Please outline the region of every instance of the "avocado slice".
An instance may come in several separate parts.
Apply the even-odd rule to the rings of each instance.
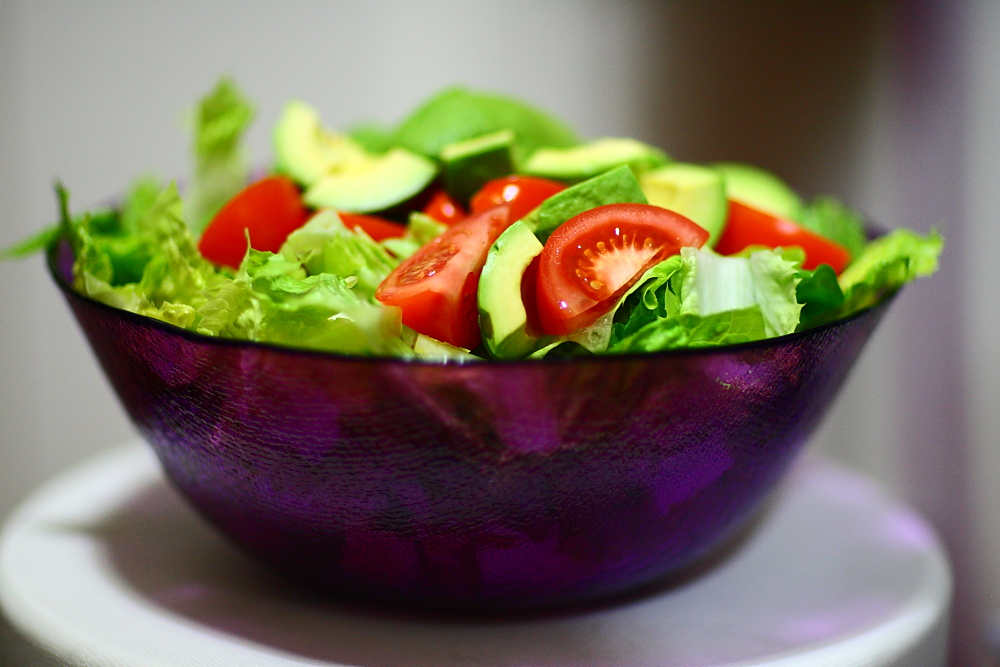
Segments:
[[[401,148],[393,148],[384,154],[375,156],[368,155],[324,176],[308,188],[304,195],[305,204],[315,208],[332,208],[340,211],[354,213],[366,213],[382,211],[405,201],[422,191],[436,177],[437,167],[433,162],[421,156]]]
[[[572,183],[576,183],[596,176],[621,165],[628,165],[637,175],[666,164],[670,158],[661,150],[634,139],[626,138],[603,138],[583,145],[567,148],[541,148],[532,154],[520,170],[524,174],[548,178]]]
[[[464,348],[454,346],[417,332],[412,347],[418,358],[441,362],[452,362],[465,363],[475,361],[481,361],[481,358],[471,354]]]
[[[716,242],[725,224],[728,210],[725,183],[720,172],[711,168],[693,164],[674,162],[639,176],[640,184],[650,204],[677,212],[704,228],[710,235],[707,243],[711,246]]]
[[[428,157],[436,158],[446,145],[506,129],[513,131],[516,137],[513,149],[515,161],[520,161],[541,146],[565,147],[579,143],[575,133],[565,124],[544,112],[517,100],[499,95],[473,91],[460,87],[453,87],[440,92],[422,105],[401,123],[395,135],[395,143]]]
[[[299,100],[291,100],[286,104],[282,115],[275,127],[273,136],[277,171],[288,174],[292,179],[305,186],[310,186],[331,172],[365,158],[365,151],[359,144],[347,136],[329,132],[322,126],[318,112],[313,107]]]
[[[445,190],[457,200],[465,202],[487,182],[510,174],[515,171],[512,152],[515,140],[514,132],[508,129],[471,139],[446,145],[439,154],[443,164]]]
[[[532,352],[536,346],[537,338],[527,333],[527,313],[521,296],[521,285],[524,274],[533,259],[542,252],[543,245],[523,222],[516,222],[501,234],[490,249],[479,281],[477,297],[480,327],[485,345],[490,355],[498,359],[511,359],[524,357]]]
[[[523,218],[523,222],[543,243],[558,226],[580,213],[603,205],[619,203],[636,203],[647,204],[648,202],[633,171],[626,164],[605,173],[572,186],[550,197]]]
[[[797,221],[801,220],[802,210],[802,202],[798,195],[782,180],[771,172],[748,164],[728,162],[723,162],[715,165],[724,178],[728,198],[779,217]]]

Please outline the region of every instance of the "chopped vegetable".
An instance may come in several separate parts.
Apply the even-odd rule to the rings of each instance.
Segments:
[[[97,300],[201,334],[360,355],[380,355],[459,363],[484,359],[526,359],[728,345],[781,336],[843,318],[877,304],[911,280],[934,273],[944,243],[939,235],[897,230],[868,242],[860,216],[830,196],[805,202],[776,175],[749,165],[728,163],[706,166],[671,162],[664,151],[627,139],[604,139],[583,145],[561,121],[511,98],[453,87],[430,99],[396,128],[365,126],[344,135],[325,129],[316,110],[299,100],[288,103],[274,133],[276,160],[270,174],[250,183],[241,141],[254,109],[232,82],[224,79],[198,105],[194,127],[195,171],[183,203],[177,188],[147,176],[135,181],[118,207],[70,217],[66,191],[59,185],[61,223],[1,252],[0,259],[23,257],[67,237],[75,252],[73,288]]]

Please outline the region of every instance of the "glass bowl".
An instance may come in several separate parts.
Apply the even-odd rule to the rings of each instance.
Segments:
[[[202,336],[91,300],[72,289],[72,250],[64,240],[50,249],[49,267],[129,415],[156,452],[169,479],[208,520],[243,549],[274,568],[342,595],[411,607],[503,609],[578,603],[633,590],[687,566],[745,525],[766,498],[823,415],[888,303],[813,330],[754,343],[721,348],[585,358],[455,364],[346,356]]]

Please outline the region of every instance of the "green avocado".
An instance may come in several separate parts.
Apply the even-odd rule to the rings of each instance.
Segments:
[[[412,346],[415,354],[420,358],[440,362],[456,362],[463,363],[473,361],[481,361],[481,358],[471,354],[465,348],[457,347],[422,334],[417,333]]]
[[[435,179],[437,168],[434,162],[402,148],[394,148],[381,155],[368,155],[324,176],[309,187],[304,194],[304,203],[315,208],[331,208],[348,213],[368,213],[381,211],[406,201],[420,192]]]
[[[725,182],[728,198],[779,217],[797,221],[801,220],[802,210],[802,203],[799,197],[785,182],[769,171],[743,163],[722,162],[714,165],[721,173]]]
[[[484,135],[471,139],[446,145],[440,152],[440,158],[443,163],[444,185],[449,194],[458,201],[465,202],[487,182],[510,174],[515,171],[512,152],[515,139],[514,132],[508,129]]]
[[[580,213],[603,205],[619,203],[639,203],[644,204],[648,202],[633,171],[628,166],[624,165],[572,186],[550,197],[523,218],[524,223],[543,243],[558,226]]]
[[[544,112],[514,99],[500,95],[473,91],[460,87],[445,89],[423,104],[401,123],[396,132],[395,143],[428,157],[437,158],[444,146],[506,129],[513,131],[516,137],[513,149],[515,161],[519,161],[540,147],[547,146],[563,147],[576,144],[578,140],[574,132],[565,124]]]
[[[661,150],[636,140],[627,138],[603,138],[583,145],[567,148],[541,148],[532,154],[520,170],[524,174],[575,183],[591,178],[621,165],[628,165],[637,175],[666,164],[670,158]]]
[[[273,137],[277,171],[287,174],[294,180],[307,187],[318,181],[329,173],[365,158],[365,151],[359,144],[347,136],[331,133],[324,129],[316,110],[304,102],[293,100],[286,104],[282,115],[275,128]]]
[[[719,171],[708,167],[685,163],[671,163],[640,176],[640,185],[650,204],[674,211],[688,218],[709,232],[708,246],[714,246],[726,222],[728,206],[724,181]]]
[[[524,273],[534,258],[542,252],[543,245],[523,222],[516,222],[501,234],[490,249],[479,281],[477,297],[480,329],[487,349],[492,358],[503,359],[523,358],[534,350],[538,339],[527,332],[527,315],[521,293],[521,286]]]

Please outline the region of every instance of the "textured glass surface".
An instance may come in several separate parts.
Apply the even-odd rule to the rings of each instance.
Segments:
[[[278,569],[340,593],[408,605],[499,608],[577,602],[625,591],[655,580],[693,561],[745,524],[766,497],[822,415],[888,304],[804,334],[722,349],[566,360],[450,365],[338,356],[200,336],[81,297],[66,284],[72,259],[65,244],[50,256],[52,272],[129,414],[156,451],[168,476],[199,511],[244,549]]]

